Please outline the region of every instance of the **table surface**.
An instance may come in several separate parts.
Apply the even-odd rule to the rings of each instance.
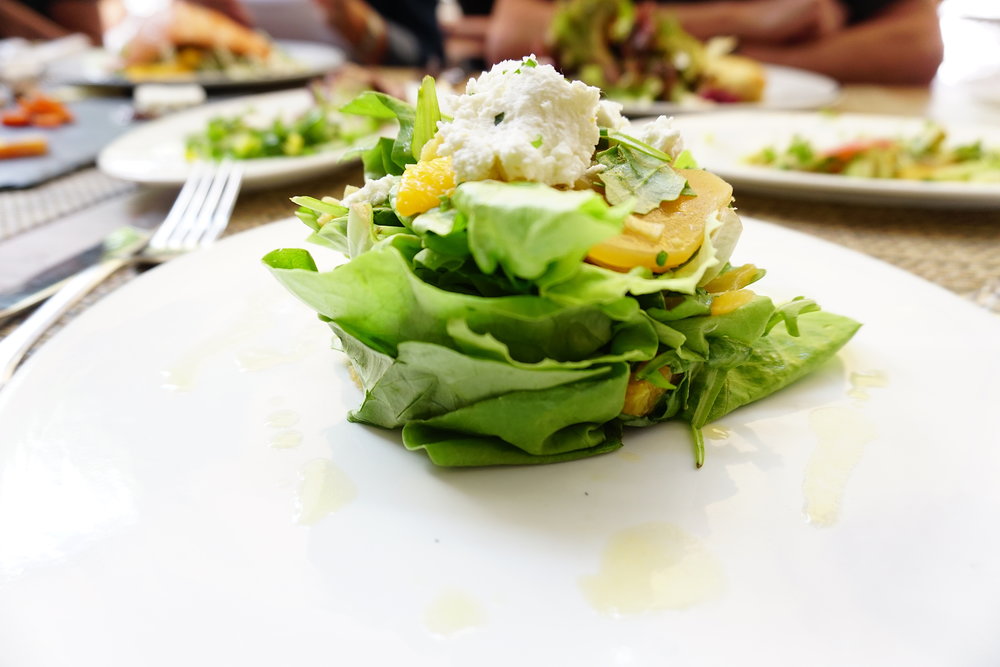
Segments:
[[[929,209],[900,206],[875,206],[789,199],[736,192],[736,203],[742,215],[773,222],[868,254],[920,276],[996,312],[1000,312],[1000,211]],[[0,192],[0,290],[27,267],[51,264],[55,237],[60,239],[66,256],[131,219],[161,216],[177,191],[150,189],[112,179],[92,167],[27,190]],[[869,86],[845,86],[833,110],[929,117],[948,122],[1000,123],[1000,110],[977,99],[969,87],[936,84],[928,88]],[[288,198],[299,194],[341,196],[344,186],[362,182],[361,168],[353,167],[300,182],[240,194],[226,235],[292,216],[295,209]],[[83,301],[60,325],[132,277],[141,269],[125,269]],[[20,319],[16,317],[0,325],[0,335],[6,335]]]

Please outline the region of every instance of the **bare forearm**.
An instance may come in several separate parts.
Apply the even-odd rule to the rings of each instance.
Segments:
[[[495,0],[489,30],[486,39],[486,59],[492,63],[507,59],[516,59],[532,53],[543,56],[547,32],[555,12],[555,4],[544,0]]]
[[[70,31],[87,35],[94,44],[101,44],[103,37],[103,25],[97,0],[54,0],[50,6],[49,12],[53,19]]]
[[[52,39],[66,35],[69,31],[45,17],[18,3],[7,0],[0,0],[0,37],[20,37],[28,39]]]
[[[791,45],[773,45],[744,42],[741,47],[742,54],[767,62],[804,68],[824,73],[841,81],[895,84],[926,84],[932,79],[942,58],[943,50],[937,21],[936,4],[931,0],[908,0],[866,23],[857,25],[816,41]]]

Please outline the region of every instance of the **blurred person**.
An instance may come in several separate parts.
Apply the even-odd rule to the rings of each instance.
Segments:
[[[737,39],[737,52],[763,62],[796,67],[822,73],[840,81],[894,84],[928,84],[934,76],[944,56],[936,0],[713,0],[686,2],[674,0],[658,4],[660,10],[672,14],[689,33],[702,40],[715,36],[731,36]],[[490,27],[486,41],[486,60],[491,63],[535,53],[544,55],[547,32],[557,5],[549,0],[495,0]]]
[[[403,2],[374,0],[315,0],[325,12],[329,26],[348,42],[353,59],[365,64],[414,65],[429,67],[441,66],[444,56],[443,38],[437,20],[437,0],[410,0]]]
[[[493,0],[451,0],[450,4],[457,12],[448,13],[443,17],[439,13],[440,24],[445,40],[449,58],[467,70],[481,70],[486,68],[485,47],[493,4]],[[450,3],[442,2],[443,7]]]
[[[433,67],[443,60],[443,38],[436,19],[437,0],[410,0],[406,2],[388,2],[382,0],[257,0],[241,0],[255,25],[275,39],[296,40],[331,43],[345,50],[351,59],[362,64],[376,64]],[[236,2],[240,0],[211,0],[217,2]]]
[[[94,44],[101,44],[102,24],[98,3],[94,0],[0,0],[0,38],[18,37],[31,40],[49,40],[75,33],[86,34]]]
[[[282,0],[270,3],[276,11],[255,16],[254,8],[264,6],[254,0],[193,0],[193,4],[217,11],[245,26],[259,29],[271,35],[269,23],[275,23],[275,38],[293,39],[297,37],[317,41],[332,41],[346,50],[350,58],[365,64],[432,66],[443,61],[443,39],[436,20],[436,0],[410,0],[404,3],[376,0]],[[134,25],[170,8],[170,0],[124,0],[118,3],[93,0],[0,0],[0,37],[20,37],[28,39],[52,39],[76,32],[86,34],[94,44],[103,44],[109,36],[112,48],[127,40],[126,34],[116,35],[115,29],[131,17]],[[282,34],[282,27],[297,23],[305,31],[298,35]],[[313,9],[305,16],[297,10],[303,6]],[[278,18],[286,14],[290,19],[282,24]],[[135,28],[126,28],[122,33],[133,33]]]

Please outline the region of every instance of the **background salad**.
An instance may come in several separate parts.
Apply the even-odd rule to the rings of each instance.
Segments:
[[[948,145],[946,130],[935,123],[928,123],[922,132],[908,137],[874,137],[858,138],[832,148],[821,149],[804,137],[796,136],[784,147],[769,146],[747,158],[747,162],[779,169],[860,177],[938,181],[1000,182],[1000,150],[985,148],[980,141],[959,145]]]

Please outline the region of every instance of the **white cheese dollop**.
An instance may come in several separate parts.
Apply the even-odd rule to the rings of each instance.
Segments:
[[[453,120],[439,122],[440,143],[436,154],[452,157],[452,166],[458,182],[493,178],[506,181],[533,181],[555,186],[571,186],[583,176],[591,164],[591,158],[599,138],[598,113],[600,106],[600,90],[578,81],[568,81],[550,65],[538,64],[532,56],[519,61],[513,60],[498,63],[488,72],[468,82],[465,94],[450,100]]]
[[[353,204],[360,203],[368,203],[373,206],[387,202],[393,190],[399,182],[400,177],[390,174],[376,180],[370,180],[365,182],[364,186],[351,192],[344,197],[341,202],[342,206],[349,207]]]
[[[673,118],[661,115],[654,120],[624,128],[624,132],[645,143],[675,158],[684,150],[683,141],[679,131],[673,125]]]

